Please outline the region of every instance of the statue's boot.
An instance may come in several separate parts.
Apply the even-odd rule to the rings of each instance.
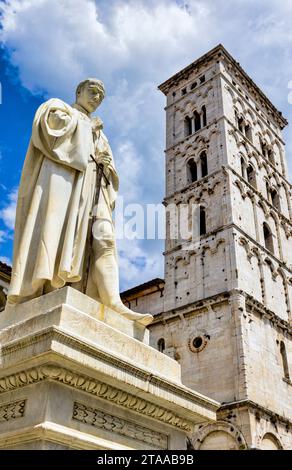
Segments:
[[[144,314],[133,311],[125,306],[122,301],[119,294],[119,287],[118,266],[115,254],[112,248],[107,249],[103,248],[103,250],[98,253],[92,267],[92,277],[96,286],[97,286],[100,299],[105,306],[113,310],[122,316],[130,320],[135,321],[145,326],[149,325],[153,320],[153,316],[148,313]]]
[[[132,311],[132,310],[128,308],[122,303],[121,299],[120,299],[116,302],[112,302],[108,305],[107,306],[124,317],[130,320],[135,321],[146,326],[153,322],[153,316],[150,314],[144,314]]]

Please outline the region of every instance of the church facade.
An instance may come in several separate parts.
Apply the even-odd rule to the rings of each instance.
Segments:
[[[166,95],[166,147],[165,156],[166,192],[164,202],[166,208],[176,206],[178,212],[168,211],[166,219],[165,280],[158,279],[123,293],[124,300],[134,309],[150,311],[155,315],[155,322],[150,326],[152,346],[176,359],[181,364],[183,384],[221,403],[217,423],[204,425],[192,436],[192,447],[196,449],[292,449],[292,345],[291,341],[292,263],[291,186],[288,180],[284,144],[281,132],[287,122],[279,112],[223,46],[219,45],[158,87]],[[179,207],[190,207],[184,213],[190,226],[194,212],[199,226],[194,244],[182,236],[173,237],[173,228],[178,222]]]
[[[194,449],[272,449],[292,449],[292,345],[291,340],[292,310],[292,223],[291,186],[288,180],[284,144],[281,131],[288,123],[279,112],[223,46],[219,45],[158,87],[166,97],[166,141],[165,162],[166,190],[164,202],[166,208],[165,279],[155,279],[121,293],[124,303],[135,311],[152,313],[156,318],[150,328],[150,345],[179,362],[181,367],[183,384],[221,403],[216,422],[198,426],[188,445]],[[9,279],[9,268],[1,264],[0,289],[5,294]],[[183,218],[184,225],[191,228],[191,236],[182,236],[178,226]]]

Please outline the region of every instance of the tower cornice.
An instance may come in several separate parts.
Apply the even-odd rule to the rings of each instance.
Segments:
[[[182,80],[186,80],[195,70],[209,63],[215,59],[224,58],[236,71],[238,75],[246,84],[248,89],[256,95],[259,101],[264,103],[269,113],[276,115],[280,126],[282,129],[289,123],[278,109],[273,104],[243,69],[240,65],[223,46],[221,43],[208,52],[195,61],[190,64],[158,86],[158,89],[166,95],[172,88],[177,87]]]

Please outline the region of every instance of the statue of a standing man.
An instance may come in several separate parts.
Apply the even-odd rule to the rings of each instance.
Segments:
[[[118,188],[118,178],[109,144],[102,130],[102,123],[100,119],[91,117],[105,96],[104,84],[98,79],[87,79],[79,84],[76,91],[76,103],[71,106],[58,99],[51,99],[41,105],[37,111],[33,123],[32,134],[23,169],[19,190],[16,218],[12,277],[8,297],[8,304],[20,303],[62,287],[69,283],[79,289],[85,275],[86,253],[89,249],[91,261],[86,289],[86,293],[108,307],[129,319],[146,325],[152,322],[152,315],[133,312],[122,303],[119,292],[117,253],[112,215]],[[92,247],[88,247],[88,226],[93,207],[96,188],[96,164],[89,155],[94,156],[98,163],[103,165],[104,176],[102,178],[93,233]]]

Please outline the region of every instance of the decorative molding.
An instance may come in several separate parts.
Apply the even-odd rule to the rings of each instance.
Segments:
[[[101,398],[133,411],[152,418],[185,431],[191,432],[193,427],[192,423],[183,419],[168,409],[156,405],[141,398],[84,375],[73,372],[54,365],[50,364],[33,368],[0,378],[0,393],[11,391],[28,385],[46,380],[52,380]]]
[[[287,271],[287,276],[292,273],[292,265],[287,265],[287,263],[279,258],[277,258],[275,254],[273,254],[267,249],[253,238],[247,233],[238,225],[235,223],[230,223],[219,227],[214,230],[209,232],[205,235],[200,238],[202,244],[206,240],[208,244],[211,236],[230,229],[235,229],[238,233],[243,235],[250,242],[254,245],[253,251],[256,247],[260,252],[262,256],[268,256],[282,268]],[[168,255],[176,252],[182,250],[182,246],[183,245],[179,244],[168,250],[164,251],[164,255]]]
[[[219,408],[218,413],[221,413],[221,411],[231,410],[238,409],[247,408],[252,411],[256,414],[258,418],[263,418],[269,421],[273,421],[281,423],[288,426],[292,428],[292,420],[280,415],[269,409],[251,400],[247,399],[242,399],[244,400],[240,400],[223,404]]]
[[[287,277],[292,271],[292,266],[288,266],[286,262],[277,257],[256,240],[253,238],[241,228],[241,227],[234,223],[230,223],[232,224],[226,225],[222,228],[222,230],[226,230],[228,228],[232,227],[237,230],[240,234],[247,239],[248,243],[251,243],[253,246],[252,251],[256,248],[258,249],[261,255],[262,256],[269,257],[275,263],[280,267],[287,271]]]
[[[265,258],[264,261],[264,262],[269,268],[271,272],[271,274],[273,281],[276,281],[279,274],[277,269],[275,268],[274,264],[269,258]],[[285,277],[283,277],[283,281],[285,282]],[[283,272],[283,276],[285,276],[284,274]]]
[[[173,322],[177,317],[183,316],[187,318],[193,317],[197,315],[199,311],[208,310],[208,305],[214,306],[219,305],[229,300],[234,295],[240,295],[244,297],[246,301],[246,306],[247,312],[253,312],[257,314],[262,318],[268,319],[274,327],[285,334],[292,335],[292,324],[280,318],[273,312],[267,308],[264,304],[242,290],[240,289],[234,289],[194,302],[188,302],[188,303],[162,313],[155,315],[154,324],[162,323],[165,324],[169,321]],[[292,284],[292,277],[291,282]]]
[[[198,312],[204,310],[208,311],[212,308],[223,303],[228,302],[232,291],[226,291],[219,294],[216,294],[205,299],[201,299],[195,302],[188,302],[188,303],[174,308],[156,315],[155,314],[154,324],[162,322],[165,326],[168,320],[173,321],[173,319],[177,319],[179,317],[190,318],[198,314]],[[238,293],[243,294],[240,290]]]
[[[98,349],[80,338],[77,338],[73,335],[63,330],[59,327],[50,326],[19,339],[14,340],[2,346],[1,353],[3,357],[10,354],[21,351],[21,349],[32,346],[39,343],[40,341],[49,340],[56,340],[65,345],[73,346],[77,350],[87,354],[92,357],[97,358],[119,368],[140,378],[143,380],[149,380],[150,372],[141,368],[137,365],[131,364],[125,360],[116,356],[110,355],[106,352]]]
[[[260,315],[260,317],[268,319],[274,327],[278,329],[287,334],[292,335],[292,324],[285,320],[279,317],[273,312],[266,307],[262,302],[260,302],[250,295],[242,291],[242,293],[246,299],[246,307],[248,312],[251,311]]]
[[[188,346],[191,351],[195,353],[199,353],[200,352],[205,348],[208,343],[209,339],[210,341],[210,337],[207,333],[206,330],[199,330],[190,334],[188,341]],[[201,345],[197,347],[195,346],[194,341],[194,340],[199,338],[201,341]],[[212,308],[209,304],[209,310],[211,309],[212,311]]]
[[[65,426],[48,421],[46,421],[39,424],[28,426],[20,429],[16,429],[1,433],[0,438],[0,449],[6,450],[8,448],[17,449],[24,445],[30,449],[32,444],[34,449],[44,449],[44,445],[47,450],[56,450],[56,443],[58,449],[65,450],[95,450],[99,449],[108,450],[133,450],[129,446],[120,444],[118,446],[113,442],[109,440],[108,441],[92,434],[81,432],[76,429],[71,429]]]
[[[24,416],[26,400],[16,401],[18,402],[8,403],[0,406],[0,422],[5,422],[14,419],[20,418]]]
[[[200,190],[203,184],[205,187],[206,185],[212,188],[213,186],[213,180],[216,175],[218,175],[219,177],[217,181],[216,180],[216,185],[221,183],[220,177],[219,175],[223,172],[225,167],[223,166],[218,170],[216,170],[210,173],[204,177],[192,183],[179,190],[177,190],[170,194],[164,198],[164,202],[169,203],[175,198],[177,197],[181,197],[184,193],[193,192],[197,186]]]
[[[239,244],[239,245],[243,246],[246,252],[247,257],[249,261],[250,262],[251,262],[251,258],[254,256],[258,258],[258,253],[257,253],[251,248],[250,244],[246,238],[241,236],[238,240]]]
[[[118,417],[76,402],[74,402],[73,413],[72,419],[82,422],[107,431],[125,436],[135,440],[138,440],[160,449],[168,449],[168,439],[167,435],[157,432],[143,426],[138,425],[122,418]]]

